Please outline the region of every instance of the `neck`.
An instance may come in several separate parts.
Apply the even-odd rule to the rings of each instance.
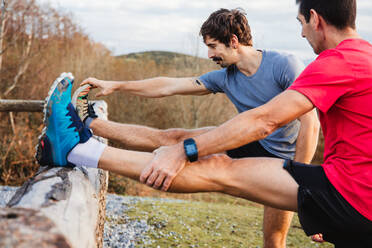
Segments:
[[[262,52],[258,51],[252,47],[250,46],[240,46],[238,49],[238,61],[236,64],[237,68],[244,74],[248,76],[255,74],[260,66],[262,59]]]
[[[354,28],[346,28],[343,30],[339,30],[333,27],[332,27],[330,28],[329,28],[328,32],[325,32],[325,49],[331,49],[336,47],[343,41],[347,39],[359,39],[361,38]]]

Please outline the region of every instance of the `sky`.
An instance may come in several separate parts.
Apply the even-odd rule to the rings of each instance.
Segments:
[[[301,26],[296,19],[298,8],[293,0],[178,0],[53,0],[38,0],[41,4],[48,3],[60,11],[71,13],[74,19],[94,41],[103,43],[115,55],[120,55],[135,52],[158,50],[184,53],[207,58],[207,50],[199,34],[200,27],[212,12],[220,8],[226,8],[230,9],[240,7],[246,11],[248,20],[252,31],[254,46],[259,49],[278,50],[295,54],[305,61],[314,59],[315,55],[305,39],[301,38]],[[360,35],[365,39],[372,43],[372,0],[358,0],[357,28]]]

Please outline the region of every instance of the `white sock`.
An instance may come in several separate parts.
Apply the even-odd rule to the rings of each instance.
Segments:
[[[86,167],[97,168],[99,160],[104,150],[107,145],[102,143],[91,137],[87,142],[76,145],[68,155],[67,160],[71,163],[78,167],[84,166]]]

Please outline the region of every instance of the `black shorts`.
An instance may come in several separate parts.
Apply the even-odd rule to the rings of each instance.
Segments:
[[[298,194],[298,214],[302,227],[308,236],[319,233],[323,233],[323,239],[334,244],[338,248],[342,247],[355,248],[363,247],[368,248],[372,248],[372,222],[363,216],[352,207],[341,195],[328,180],[322,166],[308,165],[287,160],[284,162],[284,167],[299,185]]]
[[[234,158],[254,157],[270,157],[281,158],[269,152],[257,141],[249,143],[250,144],[244,145],[238,148],[227,151],[226,153],[229,157]]]

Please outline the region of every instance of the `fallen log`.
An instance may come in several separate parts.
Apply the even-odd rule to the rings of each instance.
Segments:
[[[103,247],[103,232],[105,217],[105,199],[107,190],[108,178],[108,173],[98,169],[58,167],[41,167],[38,173],[21,187],[17,191],[11,200],[7,203],[7,208],[1,209],[0,214],[0,247],[72,247],[76,248],[87,247]],[[103,101],[96,101],[94,107],[98,117],[107,119],[107,104]]]

